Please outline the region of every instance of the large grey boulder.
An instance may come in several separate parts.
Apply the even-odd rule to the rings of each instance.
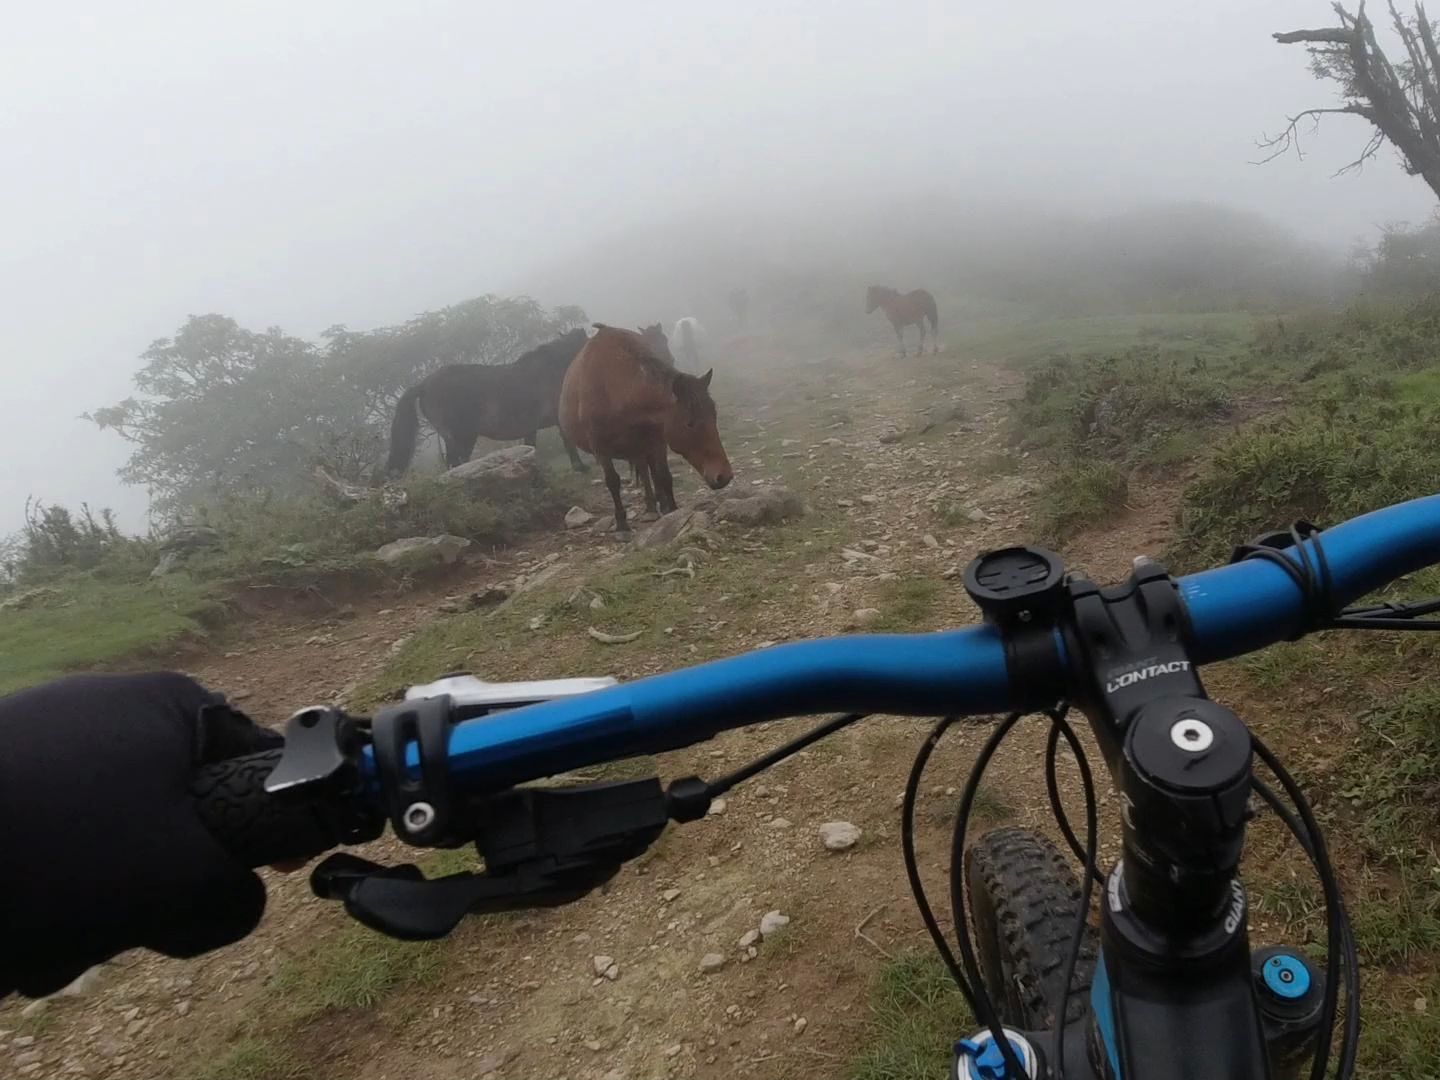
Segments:
[[[411,537],[394,540],[375,551],[375,557],[388,565],[401,569],[416,569],[432,566],[453,564],[472,543],[469,539],[448,534],[427,537]]]
[[[462,485],[466,491],[480,497],[496,497],[531,483],[535,470],[535,449],[524,444],[494,451],[448,470],[440,475],[441,482]]]
[[[772,525],[803,515],[807,509],[799,495],[783,487],[775,487],[761,490],[746,496],[734,496],[719,499],[712,508],[715,516],[718,520],[746,525]]]

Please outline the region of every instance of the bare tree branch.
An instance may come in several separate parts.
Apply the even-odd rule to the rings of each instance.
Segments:
[[[1434,27],[1418,1],[1412,19],[1401,14],[1395,0],[1385,0],[1391,23],[1404,49],[1406,58],[1398,65],[1391,62],[1380,43],[1362,0],[1353,13],[1340,1],[1333,4],[1340,26],[1275,34],[1273,39],[1283,44],[1303,43],[1311,57],[1311,70],[1320,80],[1338,83],[1343,101],[1338,106],[1310,109],[1293,116],[1279,135],[1262,139],[1258,145],[1269,152],[1260,163],[1271,161],[1293,148],[1301,156],[1299,123],[1338,113],[1354,114],[1370,122],[1373,129],[1360,155],[1336,174],[1359,171],[1387,141],[1398,151],[1408,173],[1421,177],[1440,197],[1440,48],[1436,47]]]
[[[1289,118],[1286,127],[1278,135],[1262,137],[1257,144],[1260,149],[1270,151],[1266,156],[1251,164],[1265,164],[1294,149],[1298,158],[1303,160],[1304,156],[1300,141],[1299,127],[1303,121],[1309,119],[1314,121],[1311,130],[1312,134],[1318,128],[1320,117],[1333,114],[1366,115],[1362,106],[1349,105],[1342,107],[1316,108],[1306,110]]]
[[[1354,35],[1352,30],[1338,27],[1312,30],[1300,30],[1289,32],[1272,34],[1273,39],[1281,44],[1302,43],[1318,43],[1349,44]]]

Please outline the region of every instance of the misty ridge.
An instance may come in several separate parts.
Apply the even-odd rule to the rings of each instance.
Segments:
[[[121,480],[150,492],[152,537],[180,522],[230,522],[272,512],[277,499],[315,498],[318,475],[361,486],[381,484],[390,424],[402,392],[446,363],[502,364],[569,329],[598,321],[634,326],[692,315],[725,334],[762,332],[802,350],[889,341],[884,321],[864,313],[862,299],[867,285],[892,281],[905,289],[924,281],[940,300],[942,340],[954,341],[1004,321],[1077,316],[1246,312],[1256,315],[1335,307],[1372,289],[1396,296],[1428,288],[1435,229],[1392,229],[1373,250],[1350,252],[1308,241],[1254,213],[1194,201],[1085,213],[1017,205],[984,205],[933,195],[893,200],[888,206],[781,212],[748,208],[638,225],[599,239],[519,280],[516,297],[484,296],[438,306],[400,323],[366,330],[244,327],[224,313],[196,315],[141,354],[135,394],[85,415],[132,444]],[[52,526],[67,530],[70,510],[47,505],[41,497],[27,506],[27,526],[10,544],[17,551]],[[124,534],[105,510],[86,529],[97,552]],[[750,296],[750,324],[738,328],[726,299],[738,287]],[[439,455],[427,446],[418,458],[421,472],[435,470]],[[728,379],[723,348],[717,358],[722,399]]]

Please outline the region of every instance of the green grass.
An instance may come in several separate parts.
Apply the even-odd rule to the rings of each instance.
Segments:
[[[970,1033],[976,1026],[947,969],[934,951],[906,952],[885,964],[875,977],[870,994],[870,1022],[863,1040],[865,1048],[852,1062],[848,1074],[851,1080],[934,1080],[948,1074],[954,1041]]]
[[[1052,541],[1099,522],[1122,511],[1128,494],[1128,479],[1124,470],[1112,462],[1089,459],[1082,459],[1058,466],[1058,470],[1042,490],[1038,498],[1036,527],[1042,536]]]
[[[878,604],[882,616],[871,627],[877,631],[916,632],[926,628],[926,624],[935,610],[942,592],[942,582],[928,576],[905,576],[882,584]]]
[[[80,576],[55,582],[55,593],[28,609],[0,611],[0,694],[46,681],[76,669],[103,668],[170,649],[184,638],[203,635],[205,622],[213,620],[220,609],[206,589],[182,577],[139,583],[108,583]]]
[[[1178,356],[1212,358],[1227,355],[1249,342],[1257,319],[1244,311],[1206,314],[1164,313],[1155,314],[1017,318],[978,321],[971,330],[945,337],[952,348],[960,346],[963,352],[1022,366],[1060,355],[1085,355],[1114,352],[1138,345],[1151,345]]]
[[[270,986],[273,995],[303,1016],[334,1009],[366,1008],[375,1005],[389,993],[404,986],[435,981],[442,968],[442,951],[436,944],[398,941],[363,927],[348,926],[339,932],[326,936],[312,953],[289,962],[277,973]]]
[[[245,1037],[216,1057],[204,1061],[184,1075],[190,1080],[288,1080],[307,1074],[308,1067],[295,1059],[283,1045],[273,1040],[259,1037]]]
[[[575,583],[566,577],[523,594],[503,611],[469,613],[432,622],[413,636],[355,696],[351,705],[370,707],[408,685],[431,680],[442,671],[471,669],[493,679],[579,676],[621,672],[634,657],[661,653],[678,658],[674,662],[697,663],[752,645],[745,632],[758,608],[787,602],[800,568],[827,557],[841,546],[840,532],[822,512],[814,511],[795,523],[759,529],[735,539],[714,553],[699,549],[694,576],[661,573],[674,567],[687,545],[683,536],[676,544],[629,553],[610,570],[585,572],[585,589],[600,595],[605,607],[592,611],[586,596],[572,603]],[[595,641],[586,631],[590,627],[613,634],[641,633],[633,643],[612,646]],[[919,601],[911,597],[900,606],[902,614],[913,615]],[[529,629],[536,617],[543,619],[538,630]],[[938,585],[920,587],[938,593]]]

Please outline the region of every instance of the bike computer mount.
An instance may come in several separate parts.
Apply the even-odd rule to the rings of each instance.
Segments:
[[[578,898],[611,878],[625,861],[643,852],[664,828],[670,806],[657,778],[561,787],[530,787],[457,798],[448,783],[446,754],[452,725],[506,709],[587,693],[617,684],[610,677],[495,683],[457,672],[407,691],[403,699],[366,721],[323,706],[302,711],[290,719],[283,757],[266,782],[267,790],[282,797],[298,797],[317,788],[352,790],[360,781],[360,759],[367,749],[372,755],[386,813],[399,838],[420,846],[458,847],[472,841],[485,867],[482,873],[463,872],[429,879],[413,864],[387,867],[344,852],[327,857],[311,874],[311,887],[319,897],[342,900],[348,913],[371,928],[404,939],[444,937],[467,914],[559,905]],[[378,837],[384,822],[372,813],[349,823],[346,840],[355,843]]]

